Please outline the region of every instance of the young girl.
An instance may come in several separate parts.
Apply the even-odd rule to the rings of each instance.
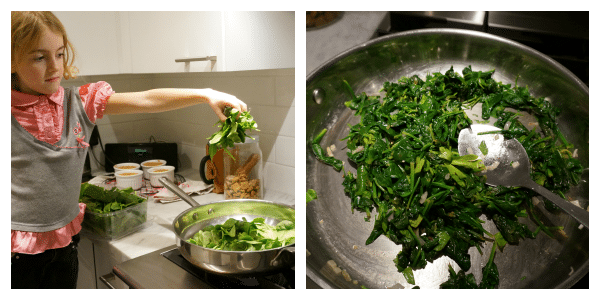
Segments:
[[[74,77],[73,48],[60,21],[51,12],[11,12],[11,39],[11,275],[12,288],[75,288],[78,274],[77,245],[86,205],[78,202],[80,183],[89,140],[95,121],[107,114],[145,113],[166,111],[207,102],[219,118],[225,120],[223,110],[227,105],[246,112],[246,105],[234,96],[209,89],[159,89],[133,93],[115,93],[107,82],[92,83],[79,87],[65,89],[60,86],[62,78],[69,79]]]

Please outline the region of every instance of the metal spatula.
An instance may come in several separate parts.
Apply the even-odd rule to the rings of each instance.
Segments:
[[[529,158],[524,148],[519,141],[515,139],[505,140],[502,134],[498,133],[494,133],[479,135],[477,133],[499,131],[502,129],[489,125],[479,124],[474,124],[470,126],[472,127],[461,130],[458,141],[458,150],[460,155],[475,154],[481,158],[487,169],[481,173],[487,176],[486,184],[494,186],[500,185],[508,187],[518,186],[528,188],[538,193],[556,205],[579,222],[589,229],[589,212],[569,202],[536,183],[531,179],[530,174],[531,168]],[[482,148],[484,152],[487,147],[487,155],[483,155]]]

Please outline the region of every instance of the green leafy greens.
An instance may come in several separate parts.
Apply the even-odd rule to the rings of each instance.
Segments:
[[[234,251],[254,251],[272,249],[285,246],[290,245],[295,243],[295,223],[291,221],[285,220],[280,222],[274,226],[265,223],[264,218],[256,218],[249,223],[244,217],[242,221],[230,218],[225,223],[217,225],[209,225],[198,232],[191,238],[187,240],[190,243],[204,247],[217,250]]]
[[[147,200],[135,195],[133,188],[129,188],[121,190],[115,187],[110,190],[105,190],[104,188],[88,183],[84,183],[81,185],[79,201],[86,204],[86,209],[92,212],[99,213],[108,213],[118,211],[145,201]]]
[[[485,177],[475,174],[486,168],[476,155],[458,156],[457,141],[460,130],[473,124],[464,111],[478,103],[482,103],[482,116],[486,121],[491,117],[497,118],[494,126],[506,129],[501,132],[508,139],[515,137],[522,143],[532,162],[532,179],[548,189],[563,196],[570,186],[577,185],[583,170],[581,163],[573,157],[568,149],[573,147],[559,131],[556,121],[558,110],[542,98],[533,98],[526,87],[505,85],[492,79],[493,71],[475,72],[469,67],[465,67],[461,76],[451,68],[445,73],[428,74],[424,81],[417,76],[403,77],[396,82],[384,82],[382,90],[386,96],[355,95],[348,83],[344,81],[350,99],[344,103],[360,117],[360,123],[351,126],[346,140],[349,160],[356,164],[356,174],[349,172],[344,174],[343,187],[350,200],[352,209],[366,213],[366,220],[370,220],[372,211],[377,211],[372,231],[366,242],[367,246],[383,235],[403,247],[394,260],[397,270],[403,274],[409,283],[414,284],[413,271],[421,269],[443,254],[454,260],[462,269],[457,273],[450,267],[451,278],[441,287],[497,288],[499,281],[498,271],[493,261],[496,248],[502,249],[506,243],[517,244],[522,238],[534,238],[540,230],[551,236],[553,228],[545,226],[533,213],[532,197],[536,194],[528,189],[486,186]],[[495,236],[484,229],[479,218],[483,213],[493,220],[499,232],[488,263],[483,269],[483,280],[478,286],[471,275],[464,275],[472,266],[468,249],[475,246],[481,254],[482,243]],[[518,114],[504,108],[527,112],[537,118],[540,131],[528,130],[517,118]],[[538,228],[533,232],[517,219],[526,216],[529,209]],[[312,142],[315,154],[319,160],[332,165],[338,171],[336,161],[324,161],[315,149],[326,130],[322,130]]]
[[[112,238],[119,237],[123,235],[146,222],[147,216],[147,209],[145,205],[137,205],[147,200],[136,195],[133,189],[129,188],[121,190],[115,187],[109,190],[103,188],[89,183],[82,183],[80,191],[79,202],[86,204],[86,214],[82,226],[93,233],[103,238]]]
[[[243,143],[248,136],[246,132],[248,130],[252,130],[261,131],[257,129],[257,124],[248,111],[242,112],[239,111],[230,107],[226,107],[224,113],[228,118],[224,121],[219,121],[214,125],[218,125],[221,128],[209,138],[209,157],[212,159],[219,149],[223,149],[231,158],[235,160],[232,155],[227,149],[234,147],[234,143]]]
[[[317,195],[315,190],[311,189],[308,189],[306,193],[306,201],[307,205],[310,201],[317,199]]]

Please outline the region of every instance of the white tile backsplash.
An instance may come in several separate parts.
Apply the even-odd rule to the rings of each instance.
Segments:
[[[294,178],[295,156],[294,152],[295,122],[294,92],[295,88],[294,69],[275,69],[250,71],[164,74],[133,74],[97,76],[88,76],[68,83],[72,85],[81,85],[88,82],[107,81],[116,92],[135,92],[155,88],[210,88],[234,95],[246,103],[258,124],[259,131],[251,134],[258,134],[263,155],[265,190],[271,189],[294,196]],[[200,161],[206,154],[205,147],[208,139],[218,128],[212,126],[219,120],[208,105],[197,105],[192,107],[161,113],[149,114],[116,115],[106,116],[97,123],[103,143],[127,142],[148,142],[151,135],[156,141],[174,142],[178,144],[179,157],[182,168],[191,168],[198,170]],[[95,149],[96,156],[103,161],[103,155]],[[100,168],[93,161],[93,169]]]
[[[295,94],[295,85],[294,78],[293,74],[292,76],[277,76],[275,79],[275,105],[282,106],[286,107],[293,106],[293,103]]]
[[[295,176],[294,167],[285,166],[279,164],[266,162],[264,169],[266,179],[265,182],[265,189],[272,189],[285,194],[290,195],[294,195],[295,185]]]
[[[279,132],[279,135],[290,137],[295,137],[295,108],[296,107],[292,106],[287,110],[287,113],[285,117],[282,125]]]
[[[295,155],[295,139],[292,137],[281,136],[281,135],[276,138],[275,145],[275,158],[274,163],[277,164],[292,167],[294,167]]]

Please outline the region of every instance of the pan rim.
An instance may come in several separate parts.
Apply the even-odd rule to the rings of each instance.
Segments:
[[[509,39],[488,33],[465,29],[437,28],[429,28],[427,29],[421,29],[409,30],[382,36],[357,45],[342,52],[332,58],[319,66],[308,75],[306,80],[307,85],[316,77],[330,66],[336,63],[342,59],[354,53],[362,50],[376,44],[406,36],[413,36],[437,34],[449,35],[470,36],[491,40],[511,46],[524,51],[546,62],[568,77],[579,86],[589,95],[589,87],[585,84],[575,75],[571,71],[555,60],[544,54],[530,47]]]

